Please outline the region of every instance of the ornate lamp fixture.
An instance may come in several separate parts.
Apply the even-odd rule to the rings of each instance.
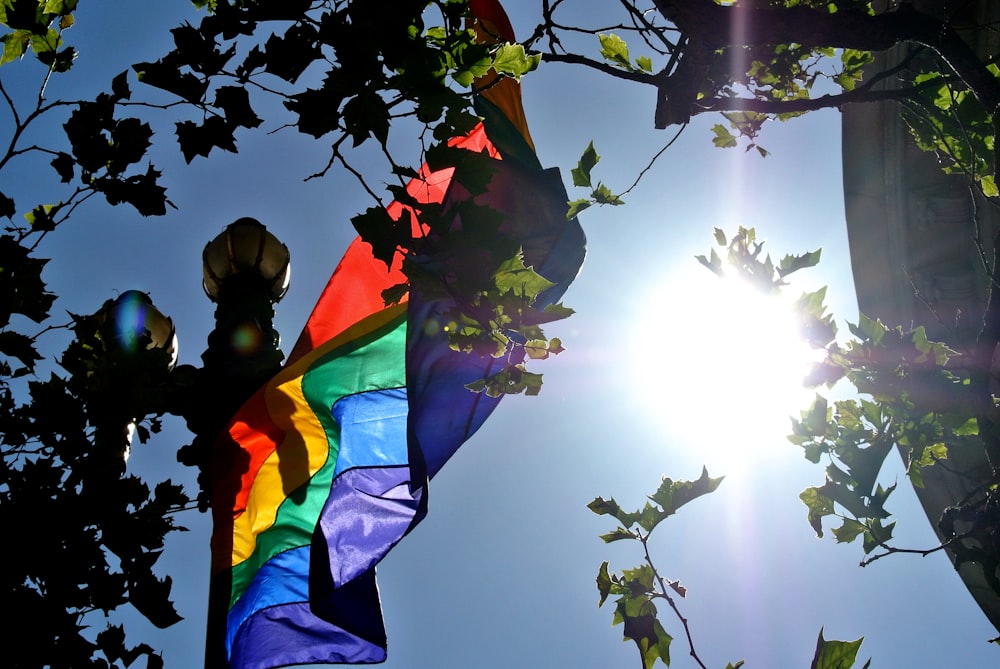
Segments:
[[[227,226],[218,236],[206,245],[203,254],[204,288],[211,301],[218,302],[223,285],[236,276],[263,281],[267,287],[267,294],[272,303],[278,302],[285,294],[289,285],[290,277],[289,250],[256,219],[244,217]]]
[[[137,290],[124,291],[116,300],[108,300],[96,315],[99,322],[110,327],[109,338],[120,351],[127,354],[137,352],[141,346],[144,350],[163,349],[169,354],[169,370],[175,366],[178,356],[178,346],[176,333],[172,320],[160,312],[154,305],[149,295]]]

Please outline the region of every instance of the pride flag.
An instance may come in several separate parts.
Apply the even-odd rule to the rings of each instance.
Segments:
[[[415,287],[398,305],[386,306],[381,292],[406,280],[399,255],[390,268],[374,258],[369,244],[356,238],[335,270],[282,371],[246,402],[219,441],[213,463],[213,592],[209,618],[209,661],[235,669],[263,669],[309,663],[377,663],[386,658],[386,638],[375,580],[375,565],[426,514],[427,482],[484,422],[500,399],[468,391],[464,385],[490,374],[495,361],[451,350],[440,320],[451,304],[447,299],[422,295]],[[576,221],[566,221],[566,195],[557,171],[540,169],[524,120],[518,83],[505,79],[482,94],[476,105],[484,121],[467,136],[451,141],[453,146],[488,154],[497,160],[487,191],[473,200],[505,214],[504,233],[520,242],[526,264],[555,284],[538,298],[542,305],[556,301],[577,273],[584,257],[584,235]],[[453,168],[432,172],[425,166],[406,189],[420,203],[440,203],[447,213],[469,198]],[[473,0],[471,6],[485,37],[514,41],[508,20],[497,0]],[[407,208],[397,202],[387,208],[397,221]],[[452,228],[475,226],[455,215]]]

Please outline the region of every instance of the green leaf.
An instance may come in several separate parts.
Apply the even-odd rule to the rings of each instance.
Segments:
[[[565,350],[558,338],[554,338],[548,341],[541,339],[534,339],[528,340],[523,346],[530,359],[546,359],[551,355],[557,355]]]
[[[780,262],[777,269],[778,275],[782,278],[798,270],[815,266],[819,263],[822,249],[817,250],[801,255],[786,255]]]
[[[609,188],[602,183],[598,183],[597,187],[593,191],[591,195],[596,203],[616,206],[624,204],[624,201],[617,195],[613,194]]]
[[[593,205],[593,201],[585,198],[568,202],[567,216],[567,220],[571,220],[577,217],[579,213],[587,209]]]
[[[565,306],[561,303],[552,303],[547,305],[540,311],[535,310],[531,313],[525,313],[522,318],[522,323],[526,325],[537,325],[557,321],[567,318],[575,313],[573,309]],[[553,338],[551,342],[558,342],[558,339]],[[551,348],[549,352],[553,352]]]
[[[977,436],[979,433],[979,425],[978,420],[974,417],[972,417],[956,429],[954,429],[954,433],[959,436]]]
[[[717,245],[725,247],[727,244],[727,237],[724,231],[720,228],[717,227],[713,229],[714,238],[717,244]]]
[[[493,276],[494,282],[501,296],[511,292],[516,295],[532,299],[541,292],[554,286],[555,284],[541,276],[530,267],[526,267],[523,262],[523,254],[519,251],[515,256],[503,262],[497,272]]]
[[[636,536],[623,528],[619,527],[613,531],[599,536],[605,543],[610,543],[621,540],[630,539],[636,539]]]
[[[801,424],[806,434],[810,435],[819,436],[825,435],[832,415],[826,398],[817,394],[809,409],[801,413]]]
[[[0,40],[3,44],[3,52],[0,56],[0,66],[7,63],[17,60],[23,56],[31,42],[31,33],[26,30],[16,30],[12,32],[2,36]]]
[[[866,530],[865,525],[855,520],[851,519],[845,518],[841,526],[832,531],[838,543],[851,543]]]
[[[983,175],[979,179],[983,194],[989,198],[997,197],[1000,193],[996,184],[994,175]]]
[[[592,141],[591,141],[579,160],[577,167],[571,170],[572,179],[574,186],[583,187],[592,187],[591,172],[594,167],[599,162],[600,158],[595,149]]]
[[[848,323],[851,333],[864,341],[869,342],[877,346],[885,335],[890,330],[879,320],[872,320],[860,312],[858,325]]]
[[[617,601],[614,623],[624,623],[623,637],[634,641],[640,653],[644,669],[651,669],[658,658],[669,667],[670,660],[669,652],[672,638],[666,631],[656,617],[656,608],[646,595],[638,597],[623,597]]]
[[[510,395],[524,393],[529,396],[534,396],[539,394],[542,384],[542,375],[535,373],[528,372],[523,365],[512,365],[508,364],[500,372],[485,378],[465,385],[466,388],[474,392],[485,392],[487,396],[496,398],[505,395]],[[498,357],[503,354],[505,346],[501,345],[493,357]]]
[[[863,641],[863,637],[850,642],[832,640],[828,641],[824,639],[822,628],[818,637],[815,654],[810,669],[848,669],[854,665],[858,651]]]
[[[926,446],[923,450],[917,463],[921,467],[929,467],[940,461],[948,459],[948,449],[945,443],[938,443]]]
[[[721,278],[725,276],[725,274],[722,268],[722,260],[713,248],[710,252],[710,259],[702,255],[695,256],[696,260],[715,274]]]
[[[75,10],[78,4],[78,0],[46,0],[43,11],[46,14],[52,14],[58,16],[63,16]]]
[[[834,514],[833,501],[828,498],[821,493],[819,488],[813,487],[808,487],[800,495],[800,499],[808,507],[808,521],[816,533],[817,537],[822,538],[823,534],[822,517]]]
[[[664,517],[674,514],[677,510],[692,500],[715,491],[725,477],[710,478],[704,466],[701,476],[695,481],[680,480],[674,481],[669,478],[663,478],[657,491],[648,497],[661,507]]]
[[[732,135],[726,127],[720,124],[716,124],[711,129],[715,135],[712,141],[715,146],[721,148],[731,148],[737,146],[737,142],[736,137]]]
[[[638,520],[639,513],[628,513],[622,510],[614,498],[608,500],[598,497],[588,504],[586,507],[596,514],[601,515],[611,515],[621,522],[624,527],[629,529]]]
[[[880,519],[876,518],[869,523],[867,530],[864,534],[863,549],[864,553],[868,554],[876,548],[886,543],[892,539],[895,522],[883,525]]]
[[[612,582],[608,570],[608,562],[604,561],[600,568],[596,581],[600,596],[599,606],[603,606],[611,590]]]
[[[649,57],[641,56],[636,59],[636,64],[641,71],[648,73],[652,73],[652,69],[653,65],[652,61]]]
[[[614,34],[600,34],[598,35],[601,46],[601,54],[606,60],[627,70],[633,70],[627,45],[621,38]]]
[[[655,587],[656,571],[648,564],[644,564],[632,569],[627,569],[622,571],[622,581],[633,595],[640,595],[652,593]]]
[[[497,49],[493,62],[493,68],[499,73],[508,75],[517,80],[524,74],[536,69],[541,59],[541,54],[530,55],[526,53],[522,45],[509,43],[501,46]]]

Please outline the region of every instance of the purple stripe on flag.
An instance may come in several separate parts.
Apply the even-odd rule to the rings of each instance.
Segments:
[[[357,468],[346,471],[335,479],[313,537],[313,550],[324,554],[329,558],[326,562],[313,555],[313,568],[326,563],[329,581],[337,588],[372,568],[407,532],[416,512],[421,494],[420,489],[410,492],[410,469],[404,465],[395,467]]]
[[[386,652],[384,647],[365,640],[313,615],[307,603],[296,603],[277,606],[261,610],[251,617],[241,628],[234,642],[230,662],[230,669],[267,669],[282,666],[317,663],[377,663],[385,660]]]

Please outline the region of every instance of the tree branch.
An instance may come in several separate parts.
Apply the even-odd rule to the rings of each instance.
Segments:
[[[756,98],[717,98],[705,104],[699,103],[698,113],[718,111],[745,111],[769,114],[775,114],[807,112],[830,108],[838,108],[845,104],[905,99],[911,94],[919,91],[931,84],[936,87],[942,85],[938,79],[921,85],[901,89],[883,90],[871,90],[867,88],[860,88],[838,94],[829,94],[814,98],[786,100],[768,100]]]
[[[966,83],[991,115],[1000,108],[1000,83],[950,24],[918,11],[909,2],[883,14],[871,15],[859,10],[842,9],[832,14],[825,10],[800,6],[776,9],[718,5],[712,0],[654,0],[654,4],[665,18],[673,22],[690,41],[683,60],[705,61],[708,54],[727,47],[772,46],[782,44],[798,44],[808,47],[834,47],[883,52],[896,44],[906,42],[925,46],[936,52],[954,73]],[[675,86],[665,86],[662,92],[676,95]],[[670,102],[672,109],[684,104],[685,100]]]
[[[651,85],[658,85],[656,76],[644,72],[624,70],[604,62],[596,61],[581,55],[568,53],[543,52],[542,60],[546,62],[560,62],[586,66],[614,77]]]

